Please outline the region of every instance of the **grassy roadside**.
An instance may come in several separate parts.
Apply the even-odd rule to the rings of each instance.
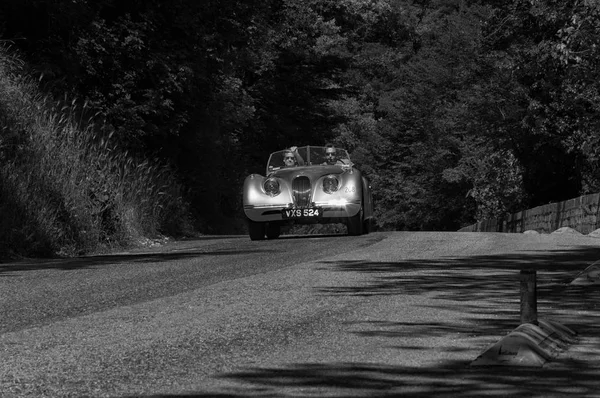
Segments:
[[[141,238],[182,233],[189,228],[188,211],[173,171],[156,159],[137,158],[122,150],[112,138],[111,127],[96,121],[101,118],[90,109],[74,100],[57,101],[41,91],[35,79],[28,75],[25,63],[5,46],[0,47],[0,256],[31,256],[74,255],[108,250],[133,244]]]

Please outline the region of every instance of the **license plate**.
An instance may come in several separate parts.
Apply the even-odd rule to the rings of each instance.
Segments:
[[[286,219],[309,218],[316,218],[322,216],[322,209],[314,207],[312,208],[307,208],[285,209],[282,210],[282,218]]]

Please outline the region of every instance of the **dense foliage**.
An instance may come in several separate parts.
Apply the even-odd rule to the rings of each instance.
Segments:
[[[241,229],[240,186],[246,174],[261,171],[269,152],[291,145],[322,144],[329,141],[345,146],[372,181],[380,229],[456,229],[477,219],[500,216],[520,209],[598,191],[600,187],[598,140],[600,6],[593,0],[277,0],[170,0],[4,0],[0,5],[0,38],[20,51],[41,88],[56,98],[81,98],[103,121],[119,152],[165,164],[175,171],[200,231],[229,232]]]

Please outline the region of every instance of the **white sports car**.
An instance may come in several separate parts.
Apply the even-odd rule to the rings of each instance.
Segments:
[[[329,146],[306,146],[272,153],[269,158],[265,175],[251,174],[245,179],[243,191],[243,205],[248,224],[250,240],[274,239],[280,236],[281,226],[285,224],[340,223],[346,224],[349,235],[359,235],[369,232],[373,219],[373,207],[371,189],[367,179],[353,165],[346,150]]]

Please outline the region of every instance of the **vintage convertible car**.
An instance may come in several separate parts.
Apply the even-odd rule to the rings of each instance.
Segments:
[[[280,236],[282,226],[287,224],[338,223],[346,224],[349,235],[359,235],[369,232],[373,217],[373,209],[371,189],[367,180],[358,169],[354,167],[345,149],[317,146],[305,146],[296,149],[293,160],[289,150],[276,151],[270,155],[265,176],[253,173],[245,179],[243,191],[243,205],[248,224],[250,240],[274,239]],[[336,152],[331,156],[327,157],[328,152]]]

